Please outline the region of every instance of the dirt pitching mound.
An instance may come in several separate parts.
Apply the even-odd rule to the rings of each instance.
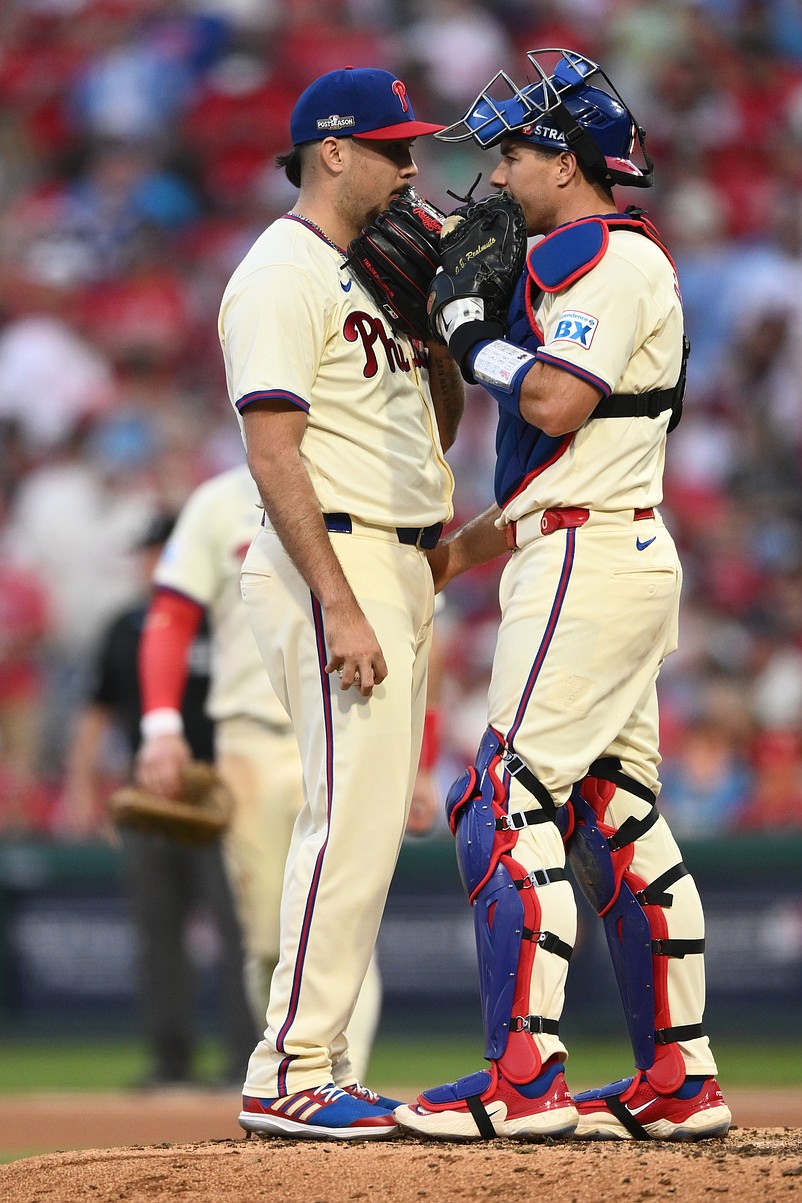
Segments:
[[[693,1201],[725,1196],[728,1203],[791,1200],[802,1195],[802,1129],[734,1129],[726,1139],[689,1144],[581,1143],[526,1144],[502,1141],[490,1145],[434,1143],[408,1138],[379,1142],[300,1142],[248,1139],[59,1153],[24,1159],[1,1168],[0,1195],[6,1203],[65,1203],[86,1199],[99,1203],[152,1203],[156,1200],[209,1203],[225,1200],[267,1200],[285,1203],[346,1203],[351,1200],[369,1200],[378,1203],[447,1203],[476,1201],[590,1203],[623,1198],[642,1200],[672,1198]]]

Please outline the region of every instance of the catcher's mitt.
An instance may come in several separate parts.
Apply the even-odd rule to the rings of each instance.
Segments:
[[[345,264],[375,301],[395,330],[420,340],[429,338],[427,303],[430,286],[439,265],[438,240],[444,214],[410,188],[400,196],[350,243]]]
[[[180,799],[173,799],[154,794],[135,786],[127,786],[116,791],[109,799],[110,816],[116,825],[167,837],[188,844],[204,844],[213,842],[219,838],[228,825],[233,807],[232,796],[211,765],[203,762],[192,762],[182,769],[182,786]]]
[[[485,325],[476,338],[500,337],[503,333],[503,325],[515,287],[526,263],[527,233],[523,210],[509,192],[501,192],[457,209],[444,222],[439,247],[442,270],[434,277],[428,303],[431,329],[436,338],[442,338],[449,324],[437,321],[446,305],[454,301],[468,301],[458,326],[470,316]],[[459,362],[467,348],[459,345],[455,357]],[[449,334],[449,346],[453,353],[455,349]]]

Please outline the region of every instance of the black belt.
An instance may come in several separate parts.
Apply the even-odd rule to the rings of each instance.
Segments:
[[[443,523],[439,522],[427,527],[395,527],[398,540],[402,544],[415,546],[425,549],[435,548],[443,531]],[[353,534],[353,523],[350,515],[346,513],[324,513],[323,517],[327,530],[331,532]]]

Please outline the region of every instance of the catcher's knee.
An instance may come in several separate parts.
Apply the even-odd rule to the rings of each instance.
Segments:
[[[520,831],[527,827],[553,821],[555,813],[553,802],[545,789],[517,756],[505,747],[503,740],[495,730],[489,727],[481,741],[475,762],[452,785],[446,798],[446,812],[450,828],[456,840],[458,863],[463,884],[470,902],[489,878],[503,853],[514,847]],[[523,811],[509,813],[509,777],[511,773],[534,794],[539,806]]]

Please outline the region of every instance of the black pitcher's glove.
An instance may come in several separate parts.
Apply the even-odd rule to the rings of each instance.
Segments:
[[[223,784],[212,765],[196,761],[183,766],[181,781],[181,792],[178,799],[165,798],[134,785],[117,789],[108,800],[110,816],[115,824],[151,834],[164,836],[182,843],[193,844],[207,844],[219,839],[228,826],[234,805],[233,798],[227,786]]]
[[[465,357],[475,342],[503,337],[504,323],[514,290],[526,263],[527,233],[523,210],[509,192],[501,192],[457,209],[444,223],[440,241],[441,269],[434,278],[429,297],[430,326],[434,336],[447,343],[452,355],[468,380],[473,378],[462,368]]]
[[[350,243],[345,264],[377,304],[395,330],[422,341],[430,338],[427,308],[429,289],[439,264],[438,241],[445,214],[409,188],[400,196]]]

